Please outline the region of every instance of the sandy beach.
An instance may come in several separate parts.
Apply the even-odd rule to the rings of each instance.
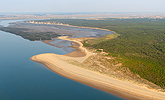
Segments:
[[[75,60],[81,63],[84,61],[94,53],[90,52],[84,48],[81,42],[75,40],[71,40],[74,42],[72,42],[73,44],[72,45],[76,47],[75,51],[65,55],[61,55],[50,53],[36,55],[32,57],[31,56],[31,60],[41,63],[48,67],[51,70],[63,76],[81,83],[104,91],[115,95],[125,99],[134,100],[139,99],[148,100],[154,100],[156,99],[165,100],[165,93],[159,92],[143,87],[133,84],[129,82],[124,81],[109,77],[105,75],[100,74],[100,73],[85,69],[71,64],[66,61],[67,60]],[[70,39],[67,39],[67,37],[59,37],[60,39],[69,40],[71,41]]]

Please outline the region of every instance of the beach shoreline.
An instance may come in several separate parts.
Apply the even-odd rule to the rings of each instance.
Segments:
[[[98,83],[92,83],[94,82],[89,80],[89,79],[77,76],[67,72],[64,70],[49,62],[47,62],[40,60],[37,58],[35,57],[38,55],[34,56],[30,59],[36,62],[41,63],[54,72],[62,76],[78,82],[94,88],[104,91],[117,96],[125,99],[130,99],[130,100],[132,99],[137,100],[135,99],[139,100],[138,99],[133,97],[134,96],[128,96],[126,95],[130,93],[126,93],[125,91],[120,91],[118,90],[114,87],[108,88],[108,86],[104,86]]]
[[[68,59],[75,60],[81,63],[86,60],[89,56],[94,55],[83,47],[82,43],[78,42],[80,41],[72,40],[74,42],[78,43],[79,45],[79,47],[82,52],[82,53],[86,54],[85,56],[81,56],[81,55],[76,57],[71,55],[77,55],[73,53],[74,51],[71,53],[64,55],[59,55],[51,53],[36,55],[30,58],[33,60],[33,61],[41,63],[48,67],[48,68],[56,73],[61,75],[72,80],[76,81],[81,83],[92,87],[98,89],[112,94],[122,98],[131,100],[134,99],[134,100],[139,99],[165,99],[165,94],[161,92],[157,92],[143,87],[137,86],[134,84],[133,84],[109,77],[96,72],[92,71],[70,64],[65,61]],[[66,37],[58,37],[61,39],[67,40],[71,41],[71,40]]]

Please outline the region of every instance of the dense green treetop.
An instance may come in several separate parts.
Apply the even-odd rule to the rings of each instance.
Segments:
[[[84,43],[85,46],[89,46],[93,47],[97,49],[104,49],[105,52],[109,52],[110,55],[119,56],[124,59],[123,64],[124,67],[128,67],[129,69],[135,73],[140,75],[141,77],[146,79],[164,88],[165,86],[165,19],[150,19],[146,18],[142,19],[118,19],[109,18],[102,20],[96,20],[76,19],[56,19],[46,20],[44,21],[56,22],[78,26],[93,27],[95,27],[107,29],[114,31],[119,34],[121,35],[117,37],[117,38],[109,40],[96,44],[92,44],[92,45]]]
[[[84,41],[84,46],[89,46],[98,49],[102,49],[106,52],[108,52],[110,56],[114,56],[119,57],[123,59],[122,65],[123,67],[127,67],[133,72],[140,75],[141,77],[146,79],[162,87],[163,88],[165,88],[165,19],[150,19],[146,18],[134,19],[123,19],[105,18],[107,19],[97,20],[75,19],[59,19],[39,20],[35,21],[37,22],[41,22],[60,23],[67,24],[77,26],[94,27],[106,29],[113,31],[115,31],[115,33],[120,34],[117,38],[112,39],[101,42],[99,42],[96,44],[89,44],[85,42]],[[16,35],[27,36],[23,38],[31,38],[31,40],[41,39],[39,38],[43,37],[43,39],[50,39],[50,36],[47,34],[54,35],[51,33],[39,33],[41,34],[35,33],[33,34],[21,33],[17,30],[12,30],[14,29],[6,30],[8,29],[5,30],[10,32],[10,30],[15,31]],[[54,34],[55,36],[58,34]]]

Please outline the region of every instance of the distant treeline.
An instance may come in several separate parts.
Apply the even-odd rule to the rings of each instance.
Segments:
[[[30,29],[23,28],[9,27],[0,27],[0,30],[7,32],[9,32],[20,36],[26,39],[28,39],[32,41],[39,40],[51,40],[51,38],[54,38],[61,35],[56,34],[52,32],[31,32],[27,31]]]
[[[47,21],[52,21],[59,22],[64,24],[68,24],[77,26],[94,27],[102,28],[107,29],[114,31],[119,34],[121,35],[117,37],[117,38],[109,40],[96,44],[91,45],[89,44],[84,43],[84,45],[96,48],[97,49],[103,49],[104,51],[109,53],[109,55],[112,55],[117,57],[121,57],[123,60],[123,65],[124,67],[128,67],[130,70],[136,74],[139,74],[141,77],[146,79],[164,88],[165,88],[165,19],[146,19],[148,18],[140,19],[116,19],[108,18],[110,19],[99,20],[95,20],[75,19],[58,19],[44,20]]]

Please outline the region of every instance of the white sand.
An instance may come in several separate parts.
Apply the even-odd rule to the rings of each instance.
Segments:
[[[116,79],[105,76],[95,72],[78,67],[77,66],[66,63],[64,59],[63,61],[63,57],[65,59],[66,56],[54,54],[53,53],[49,53],[47,54],[42,54],[35,56],[34,55],[31,59],[34,61],[40,62],[46,65],[47,67],[56,72],[56,67],[60,68],[61,70],[56,73],[58,73],[63,75],[64,77],[65,75],[62,74],[64,70],[66,74],[67,73],[70,74],[74,77],[75,76],[82,79],[83,81],[89,82],[89,83],[97,86],[98,85],[105,86],[107,88],[115,88],[116,90],[123,91],[129,95],[135,95],[139,96],[140,99],[145,98],[142,96],[149,97],[148,99],[153,97],[155,99],[160,99],[165,100],[165,94],[160,92],[153,91],[146,88],[137,86],[132,84],[128,82],[121,81]]]
[[[159,92],[154,91],[144,87],[141,87],[132,83],[123,81],[106,76],[96,72],[92,71],[70,64],[65,61],[68,59],[75,60],[81,63],[90,56],[92,55],[92,53],[87,51],[85,48],[83,48],[81,43],[75,40],[74,41],[80,44],[80,47],[85,54],[86,52],[86,56],[82,57],[71,57],[63,55],[59,55],[51,53],[37,55],[32,57],[31,59],[34,61],[39,62],[45,65],[50,69],[55,72],[63,76],[79,82],[93,87],[110,93],[126,99],[144,99],[142,100],[151,99],[158,99],[165,100],[165,93]],[[63,39],[67,40],[67,38],[66,37],[62,37],[59,39]]]

